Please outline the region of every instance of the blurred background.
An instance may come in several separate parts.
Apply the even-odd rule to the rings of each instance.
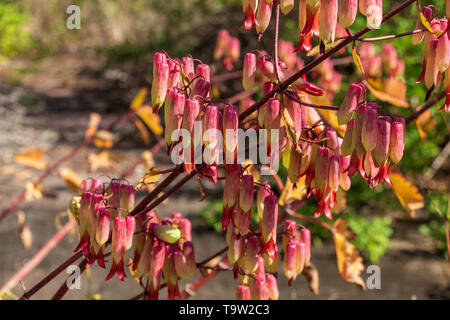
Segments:
[[[25,188],[27,199],[0,221],[0,286],[4,285],[66,222],[68,204],[74,193],[67,185],[69,168],[80,178],[103,176],[103,180],[124,175],[130,183],[136,184],[149,167],[168,168],[170,160],[165,151],[158,152],[150,159],[140,160],[147,150],[157,142],[156,129],[147,123],[125,122],[114,133],[112,148],[104,141],[79,150],[36,189],[29,185],[47,167],[68,153],[83,141],[90,114],[94,111],[102,116],[101,127],[106,127],[129,110],[131,102],[143,87],[150,87],[152,79],[152,58],[155,51],[165,50],[172,58],[189,55],[211,65],[214,76],[228,73],[221,62],[213,59],[218,30],[226,29],[241,42],[241,56],[254,49],[273,51],[273,21],[259,43],[254,30],[246,32],[241,25],[243,18],[240,0],[100,0],[78,1],[52,0],[1,0],[0,8],[0,210],[4,211]],[[424,201],[413,214],[404,208],[390,187],[382,184],[371,190],[359,175],[352,178],[352,188],[345,195],[334,216],[346,219],[357,236],[353,242],[363,258],[365,266],[375,264],[381,267],[381,289],[363,291],[342,279],[338,272],[333,240],[329,232],[314,225],[304,224],[313,231],[312,261],[319,271],[319,294],[311,293],[306,278],[300,277],[289,288],[283,275],[279,277],[281,299],[450,299],[450,287],[445,236],[444,216],[448,209],[448,193],[450,173],[449,116],[439,111],[442,101],[417,123],[413,121],[407,128],[405,155],[399,165],[404,176],[417,187]],[[193,221],[197,259],[201,261],[225,245],[225,236],[213,222],[220,218],[223,186],[204,183],[206,199],[201,202],[198,182],[193,180],[157,209],[162,217],[179,210]],[[423,44],[413,47],[410,36],[392,40],[398,59],[405,63],[404,71],[394,75],[406,91],[402,98],[410,108],[401,108],[381,99],[376,101],[390,112],[406,117],[425,101],[426,89],[424,84],[415,84],[422,68]],[[81,290],[69,290],[66,299],[128,299],[140,292],[140,286],[129,276],[124,284],[115,278],[104,283],[105,271],[96,266],[83,274]],[[329,87],[329,98],[336,106],[340,104],[349,83],[361,79],[351,57],[351,49],[347,48],[332,59],[333,66],[322,74],[318,69],[309,76],[316,85]],[[72,229],[36,268],[10,290],[8,297],[19,296],[67,258],[79,239]],[[223,273],[196,293],[196,299],[233,299],[237,283],[230,273]],[[372,37],[412,31],[417,21],[416,8],[412,6],[401,14],[365,36]],[[280,38],[297,46],[297,2],[295,9],[281,19]],[[242,90],[240,78],[233,78],[216,85],[221,98],[228,98]],[[81,7],[81,30],[68,30],[66,9],[71,3]],[[50,298],[68,275],[63,273],[35,295],[35,298]],[[19,156],[35,149],[41,163],[24,163]],[[317,205],[312,199],[297,212],[311,217]],[[339,74],[342,81],[333,82],[334,87],[326,83],[326,74],[331,70]],[[359,13],[356,22],[350,29],[354,32],[366,26],[365,18]],[[384,0],[384,13],[402,2]],[[445,13],[443,1],[426,1],[435,5],[439,13]],[[299,52],[299,57],[306,63],[314,58]],[[233,71],[242,70],[241,60],[234,63]],[[376,76],[383,81],[387,76],[384,71]],[[380,54],[380,42],[375,44],[376,55]],[[369,99],[377,99],[371,92]],[[370,275],[363,272],[363,280]]]

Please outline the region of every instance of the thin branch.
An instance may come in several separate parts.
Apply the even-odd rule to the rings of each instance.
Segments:
[[[324,228],[333,233],[335,231],[334,230],[331,226],[326,223],[316,219],[300,214],[296,213],[290,209],[288,208],[285,209],[285,210],[289,216],[293,217],[306,222],[315,224],[323,228]]]
[[[433,99],[432,99],[424,105],[423,106],[416,109],[415,113],[411,114],[408,118],[405,119],[406,124],[407,124],[418,118],[420,115],[433,106],[443,98],[445,97],[445,91],[438,93]]]
[[[391,35],[377,37],[369,38],[360,38],[356,39],[357,41],[366,42],[373,42],[387,40],[401,37],[415,34],[420,33],[427,31],[426,29],[418,29],[416,30],[415,30],[403,33]]]
[[[279,70],[278,57],[278,48],[279,28],[280,7],[280,0],[275,0],[275,22],[274,43],[274,60],[276,77],[278,81],[279,85],[281,83],[281,79]]]
[[[64,238],[67,233],[72,227],[76,225],[76,221],[74,219],[70,219],[41,249],[37,252],[35,256],[31,259],[15,274],[8,280],[0,290],[0,292],[5,292],[9,291],[13,288],[31,271],[37,266],[60,241]]]
[[[226,246],[226,247],[213,254],[213,255],[200,262],[196,264],[198,268],[206,264],[210,261],[226,252],[228,250],[228,246]]]
[[[67,280],[64,281],[64,282],[58,290],[51,299],[52,300],[61,300],[67,292],[69,289],[67,285]],[[87,259],[83,259],[78,266],[80,271],[80,277],[85,270],[87,266],[88,261]]]

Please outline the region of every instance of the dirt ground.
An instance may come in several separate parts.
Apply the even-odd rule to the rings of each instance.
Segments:
[[[112,92],[100,88],[90,91],[78,91],[44,84],[35,90],[1,84],[0,92],[0,209],[5,208],[23,189],[26,182],[37,176],[38,172],[13,162],[12,158],[15,153],[39,146],[51,163],[70,151],[73,145],[81,142],[90,111],[100,112],[106,124],[126,110],[129,101],[138,89],[124,91],[116,90]],[[344,281],[338,273],[333,243],[329,241],[312,249],[312,261],[319,271],[320,283],[320,292],[317,296],[310,292],[305,277],[298,278],[290,288],[280,268],[278,283],[282,299],[450,299],[450,279],[445,262],[437,255],[430,239],[418,232],[418,227],[428,216],[419,212],[418,218],[414,221],[404,216],[395,219],[391,247],[379,264],[381,271],[381,289],[362,291],[355,286]],[[18,208],[26,214],[26,222],[34,236],[31,249],[25,250],[18,237],[16,211],[0,222],[0,285],[2,285],[58,231],[54,217],[65,212],[73,194],[55,173],[44,182],[44,188],[51,197],[24,203]],[[129,299],[140,292],[140,286],[129,276],[123,284],[116,278],[106,282],[102,280],[107,273],[96,265],[83,277],[80,290],[70,290],[64,299],[84,299],[93,294],[100,294],[102,299]],[[76,235],[70,233],[23,281],[12,290],[15,295],[22,295],[24,286],[27,290],[62,262],[69,257],[78,240]],[[163,205],[157,210],[161,216],[166,216],[176,209],[192,219],[206,204],[199,200],[198,184],[194,181],[189,183],[176,193],[169,203]],[[138,158],[144,149],[138,133],[132,124],[127,124],[120,131],[117,147],[114,151],[122,156],[119,166],[123,169]],[[215,233],[197,218],[193,234],[198,262],[225,246],[224,235]],[[237,283],[229,272],[224,272],[196,293],[194,299],[233,299]],[[77,173],[83,178],[91,176],[87,159],[89,153],[94,152],[93,148],[82,149],[73,159],[61,166],[76,168]],[[51,297],[65,280],[68,274],[63,273],[35,295],[36,299],[46,299]],[[162,151],[154,158],[157,165],[167,167],[167,156]],[[221,191],[206,183],[207,196],[221,197]],[[132,183],[136,183],[144,172],[143,167],[138,167],[135,173],[127,179]],[[363,273],[363,279],[367,278],[368,274]],[[182,282],[181,289],[187,284]]]

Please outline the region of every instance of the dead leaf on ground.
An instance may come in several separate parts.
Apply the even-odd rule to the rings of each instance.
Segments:
[[[98,129],[98,127],[101,121],[101,115],[97,113],[92,113],[91,112],[89,121],[88,126],[85,132],[85,139],[88,139],[94,136]]]
[[[59,171],[59,175],[61,178],[72,191],[77,194],[80,193],[79,187],[82,181],[82,178],[75,172],[72,169],[68,168],[61,168]]]
[[[14,155],[14,161],[25,165],[31,167],[35,168],[40,170],[45,169],[46,165],[45,156],[43,151],[39,148],[33,148],[33,149],[20,153]]]
[[[35,183],[30,181],[26,183],[25,196],[25,201],[29,202],[36,199],[41,199],[43,195],[43,189],[42,185],[38,184],[35,187]]]
[[[31,231],[25,222],[25,215],[23,211],[17,211],[19,237],[25,249],[30,249],[32,245],[33,239],[33,237]]]
[[[361,277],[361,273],[365,268],[363,264],[363,260],[360,256],[355,246],[348,241],[354,236],[354,233],[348,229],[347,221],[339,217],[334,224],[334,231],[333,236],[335,244],[337,261],[338,269],[343,279],[349,282],[354,283],[359,287],[364,290],[366,289],[365,282]]]
[[[409,213],[412,218],[416,217],[415,216],[415,211],[424,207],[424,198],[420,193],[418,188],[409,181],[403,176],[398,168],[394,166],[390,166],[389,171],[389,177],[392,183],[392,187],[395,193],[401,204]]]
[[[319,294],[319,273],[316,267],[311,263],[308,263],[310,264],[304,266],[302,273],[306,278],[309,284],[309,287],[312,292],[317,295]]]
[[[109,149],[113,147],[114,143],[114,133],[111,132],[106,130],[101,130],[97,131],[93,139],[93,144],[98,148],[104,148]]]

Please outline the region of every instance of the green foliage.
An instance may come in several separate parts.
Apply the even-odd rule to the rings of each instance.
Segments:
[[[439,194],[435,193],[430,195],[431,199],[427,209],[431,212],[435,213],[435,215],[431,221],[427,224],[422,224],[419,229],[421,233],[432,237],[435,241],[438,252],[447,258],[448,253],[447,250],[445,223],[444,221],[445,215],[450,214],[447,208],[449,204],[448,194]]]
[[[221,218],[222,212],[222,201],[217,199],[208,199],[206,207],[200,211],[199,215],[207,222],[208,226],[214,229],[214,231],[218,232],[222,232],[221,224],[219,223],[214,223],[216,222]]]
[[[32,45],[32,40],[25,26],[28,16],[11,3],[7,2],[4,3],[0,3],[0,56],[4,56],[10,58],[27,51]]]
[[[357,237],[353,242],[358,250],[364,253],[368,260],[373,263],[377,263],[382,256],[383,256],[390,245],[389,237],[393,234],[393,230],[390,225],[392,221],[390,217],[375,217],[369,220],[362,216],[358,215],[352,215],[348,217],[347,221],[351,229],[356,233]]]

